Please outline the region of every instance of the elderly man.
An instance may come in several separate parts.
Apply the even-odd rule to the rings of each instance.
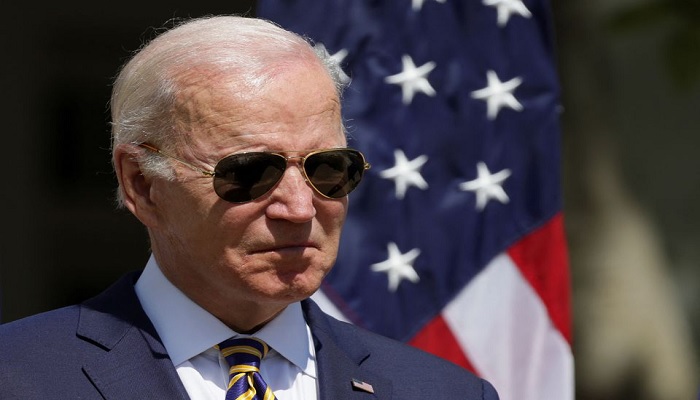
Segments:
[[[357,186],[369,165],[360,152],[347,147],[339,100],[343,75],[327,54],[318,53],[300,37],[262,20],[228,16],[191,20],[157,37],[128,61],[115,82],[112,99],[113,161],[119,184],[119,202],[136,216],[148,230],[153,255],[142,272],[127,276],[99,296],[84,303],[4,325],[0,329],[0,398],[43,399],[177,399],[422,399],[431,398],[498,399],[491,385],[461,369],[420,351],[327,317],[308,297],[317,290],[335,260],[350,193]]]

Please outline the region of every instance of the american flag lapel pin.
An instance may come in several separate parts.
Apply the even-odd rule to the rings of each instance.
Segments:
[[[353,388],[359,390],[369,393],[373,394],[374,390],[371,384],[365,382],[357,379],[353,379],[351,380]]]

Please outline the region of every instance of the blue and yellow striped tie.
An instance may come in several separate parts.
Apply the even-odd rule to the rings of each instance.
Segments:
[[[230,366],[229,373],[229,383],[226,395],[226,400],[276,400],[272,391],[263,380],[260,374],[260,364],[261,360],[267,353],[269,349],[266,343],[258,338],[246,338],[228,339],[219,344],[218,347]]]

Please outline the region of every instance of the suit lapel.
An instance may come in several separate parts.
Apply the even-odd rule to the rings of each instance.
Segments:
[[[82,338],[107,351],[85,364],[83,370],[105,399],[152,398],[188,399],[188,396],[171,361],[154,328],[143,311],[133,288],[136,276],[132,275],[122,279],[101,295],[81,305],[81,311],[77,334]]]
[[[305,300],[302,304],[305,316],[310,327],[314,340],[316,353],[320,394],[319,399],[349,400],[354,399],[390,399],[392,395],[392,383],[381,376],[366,370],[362,365],[371,355],[364,345],[352,335],[333,330],[326,315],[310,300]],[[368,391],[366,385],[370,385],[372,390]],[[353,381],[357,382],[354,386]]]
[[[127,398],[153,398],[188,399],[188,395],[167,353],[154,328],[141,307],[133,287],[138,275],[132,274],[122,279],[101,295],[82,304],[77,334],[81,338],[104,350],[102,354],[84,365],[84,372],[106,400],[113,400]],[[312,300],[304,300],[302,304],[307,322],[311,329],[315,345],[321,399],[346,400],[369,399],[392,399],[392,384],[387,379],[362,367],[372,353],[349,331],[333,329],[328,316],[321,311]]]

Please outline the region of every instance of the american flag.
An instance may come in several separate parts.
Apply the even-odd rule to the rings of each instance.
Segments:
[[[568,400],[574,398],[573,359],[571,348],[570,287],[560,185],[559,87],[554,56],[551,14],[547,0],[260,0],[256,14],[312,39],[319,46],[324,46],[342,66],[352,82],[343,97],[344,117],[349,128],[349,145],[364,152],[372,166],[359,188],[350,195],[350,208],[336,265],[314,298],[331,314],[379,333],[409,343],[464,366],[492,382],[503,400]]]

